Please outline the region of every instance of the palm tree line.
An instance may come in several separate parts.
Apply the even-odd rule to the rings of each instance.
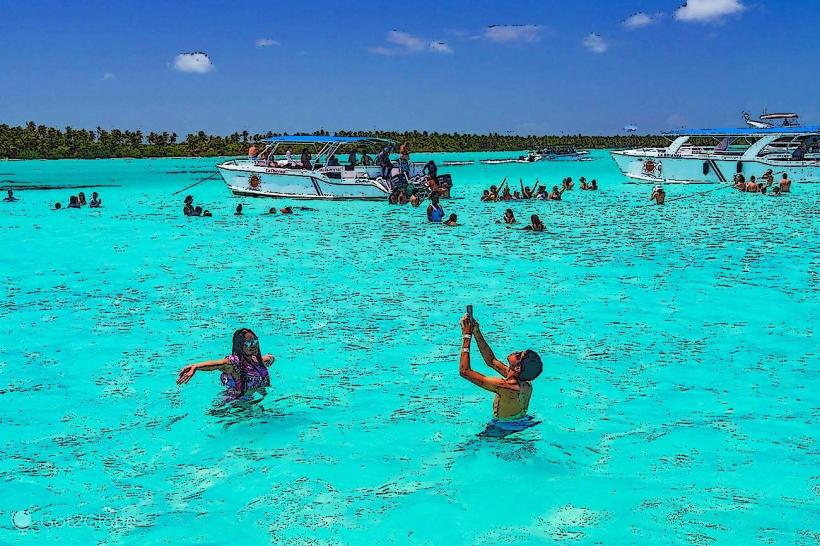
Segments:
[[[0,158],[20,159],[97,158],[122,157],[225,156],[241,156],[247,153],[249,145],[264,138],[289,134],[272,132],[252,134],[247,131],[236,132],[226,136],[210,135],[202,131],[187,134],[182,141],[176,132],[145,132],[137,130],[104,129],[100,127],[91,130],[68,127],[61,129],[28,122],[25,126],[0,125]],[[361,136],[386,138],[399,142],[408,142],[414,152],[504,151],[537,149],[553,145],[565,145],[580,148],[625,148],[649,146],[663,146],[667,143],[663,137],[652,135],[605,136],[575,135],[547,136],[523,136],[494,133],[484,134],[450,133],[419,131],[398,132],[394,131],[337,131],[335,136]],[[321,130],[311,133],[292,133],[296,135],[327,136],[332,133]]]

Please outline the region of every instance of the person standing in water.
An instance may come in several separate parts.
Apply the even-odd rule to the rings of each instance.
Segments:
[[[18,201],[18,198],[14,197],[12,189],[8,189],[7,192],[7,197],[2,200],[5,202],[13,202]]]
[[[439,196],[435,193],[430,196],[431,202],[427,209],[427,216],[428,222],[442,222],[445,214],[443,208],[439,202]]]
[[[786,173],[783,173],[782,178],[779,184],[780,192],[785,193],[789,193],[790,191],[791,181]]]
[[[234,332],[233,337],[231,354],[221,359],[209,360],[186,366],[180,371],[177,380],[178,386],[188,383],[197,371],[222,371],[221,382],[226,388],[226,394],[229,399],[235,399],[243,396],[249,392],[261,389],[270,385],[269,373],[267,368],[275,362],[274,357],[269,354],[262,356],[258,338],[254,332],[247,328],[242,328]]]
[[[101,200],[99,197],[98,192],[94,191],[96,192],[92,192],[91,201],[90,199],[89,206],[92,208],[100,208],[101,206]]]
[[[653,188],[653,191],[649,199],[651,200],[655,200],[657,205],[663,205],[665,200],[665,192],[662,186],[658,185]]]
[[[541,374],[543,366],[540,356],[530,349],[511,353],[506,358],[506,364],[497,359],[481,333],[478,322],[466,315],[461,319],[462,345],[459,366],[459,375],[481,388],[494,393],[493,418],[500,421],[511,421],[521,419],[526,416],[533,390],[531,382]],[[471,369],[471,344],[473,337],[484,361],[489,366],[502,377],[490,377]]]

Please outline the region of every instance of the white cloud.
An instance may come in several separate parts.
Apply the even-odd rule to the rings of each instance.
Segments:
[[[256,47],[264,47],[277,46],[282,45],[278,41],[268,38],[260,38],[255,41]]]
[[[583,45],[592,52],[597,54],[604,53],[608,49],[608,45],[604,39],[599,35],[595,33],[591,33],[583,39]]]
[[[386,56],[395,56],[426,52],[449,54],[453,54],[453,49],[446,43],[442,41],[430,41],[418,36],[398,30],[392,30],[386,34],[386,41],[394,45],[390,46],[377,46],[368,48],[368,51],[375,54]]]
[[[532,43],[540,41],[540,33],[544,30],[543,26],[528,24],[526,25],[492,25],[485,28],[483,32],[483,37],[491,41],[499,43],[513,43],[517,42]]]
[[[738,0],[688,0],[674,12],[677,20],[688,22],[694,21],[699,22],[710,22],[718,20],[725,16],[741,12],[747,8]]]
[[[174,68],[179,71],[183,72],[200,73],[206,73],[211,71],[214,67],[208,55],[203,52],[192,52],[190,53],[183,53],[176,56],[174,62]]]
[[[429,50],[437,53],[452,54],[453,52],[452,48],[444,42],[438,41],[434,41],[429,43]]]
[[[662,14],[648,15],[642,12],[639,12],[632,15],[623,21],[622,20],[622,25],[626,28],[631,30],[641,28],[657,22],[661,15]]]
[[[115,75],[113,73],[109,72],[105,72],[102,78],[103,81],[115,79]]]
[[[392,30],[387,33],[386,40],[391,43],[395,44],[408,51],[422,51],[425,47],[425,41],[418,37],[408,33],[396,30]]]

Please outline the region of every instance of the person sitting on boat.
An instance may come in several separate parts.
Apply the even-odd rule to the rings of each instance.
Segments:
[[[372,163],[372,158],[367,154],[365,150],[361,150],[361,164],[364,166],[370,166]]]
[[[439,198],[438,194],[434,193],[430,195],[431,203],[427,209],[427,216],[428,222],[433,222],[437,223],[442,221],[444,217],[445,213],[442,207],[439,202]]]
[[[481,388],[494,393],[493,416],[496,421],[512,421],[525,419],[533,390],[532,382],[541,374],[543,367],[540,355],[529,349],[508,354],[506,364],[498,360],[481,333],[478,322],[466,314],[461,320],[462,346],[459,367],[460,376]],[[501,377],[489,377],[471,369],[470,352],[473,336],[485,364],[496,371]]]
[[[663,186],[658,185],[653,188],[653,191],[649,199],[655,201],[657,205],[663,205],[665,200],[665,192],[662,187]]]
[[[351,170],[356,167],[357,163],[357,159],[356,150],[354,149],[352,150],[351,150],[348,156],[348,166],[349,166]]]
[[[792,160],[801,161],[803,160],[808,150],[806,142],[804,141],[793,151],[792,156]]]
[[[99,197],[98,192],[94,191],[96,192],[92,192],[91,201],[90,199],[89,206],[92,208],[100,208],[101,206],[101,200]]]
[[[454,213],[448,217],[447,221],[445,221],[443,225],[450,227],[453,227],[458,225],[457,220],[457,215]]]
[[[7,195],[8,196],[3,199],[4,202],[13,202],[18,201],[18,198],[14,197],[12,189],[8,189],[7,191]]]
[[[301,159],[301,168],[308,170],[312,169],[311,160],[311,155],[307,147],[302,149],[300,161]]]
[[[292,153],[292,147],[289,146],[286,150],[285,156],[286,166],[289,167],[293,167],[295,164],[293,160]]]
[[[507,210],[506,208],[504,215],[502,219],[505,224],[512,224],[516,223],[516,220],[514,216],[513,210],[508,208]]]
[[[437,176],[437,165],[433,160],[429,160],[424,166],[422,170],[422,174],[436,178]]]
[[[235,212],[234,214],[238,216],[241,215],[243,215],[243,206],[240,202],[236,207]]]
[[[524,227],[523,230],[534,231],[541,232],[545,230],[545,226],[538,216],[534,214],[531,217],[531,224]]]
[[[782,178],[779,184],[779,188],[781,192],[786,193],[790,192],[791,181],[786,173],[783,173]]]
[[[186,366],[180,371],[176,382],[179,386],[188,383],[197,371],[222,371],[221,382],[226,388],[226,399],[233,400],[242,397],[251,392],[262,390],[270,385],[270,381],[268,368],[274,363],[275,359],[271,354],[262,355],[259,344],[259,339],[253,331],[247,328],[241,328],[233,333],[231,354],[223,358],[204,361]]]
[[[592,191],[597,191],[598,189],[597,181],[596,179],[592,179],[588,189]]]
[[[561,200],[562,193],[564,192],[566,188],[559,190],[557,185],[554,185],[552,191],[547,199],[550,200]]]
[[[248,158],[251,160],[256,160],[258,157],[258,150],[255,144],[253,144],[249,147],[248,154]]]

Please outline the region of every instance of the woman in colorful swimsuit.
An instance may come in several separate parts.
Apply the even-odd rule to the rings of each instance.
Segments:
[[[221,381],[227,390],[226,394],[229,399],[239,398],[249,392],[270,386],[268,367],[276,360],[269,354],[263,356],[260,351],[258,338],[254,332],[247,328],[242,328],[233,333],[232,354],[220,359],[210,360],[186,366],[180,371],[177,384],[185,384],[192,378],[197,371],[222,371]]]

